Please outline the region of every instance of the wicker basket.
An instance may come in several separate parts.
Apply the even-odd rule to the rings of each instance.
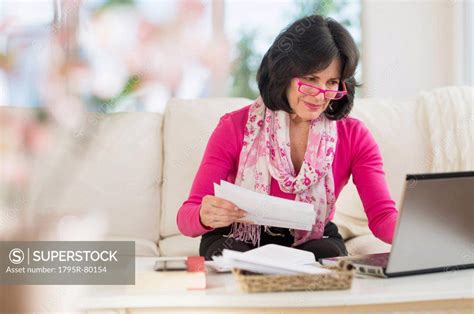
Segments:
[[[321,266],[334,271],[328,273],[318,274],[277,275],[266,275],[243,270],[234,267],[232,271],[240,285],[241,289],[246,292],[266,292],[289,291],[296,291],[337,290],[350,289],[352,285],[352,281],[354,274],[354,267],[346,261],[340,261],[336,266]]]

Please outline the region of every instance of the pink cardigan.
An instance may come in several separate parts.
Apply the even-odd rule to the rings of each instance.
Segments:
[[[338,134],[335,157],[332,167],[334,178],[336,199],[351,175],[363,204],[368,220],[369,228],[376,237],[391,245],[398,215],[395,204],[390,195],[385,177],[381,155],[378,146],[373,137],[362,121],[349,117],[337,121]],[[180,231],[184,236],[197,237],[214,229],[201,225],[199,214],[202,198],[206,195],[214,195],[213,184],[223,179],[234,184],[243,140],[243,133],[246,123],[250,106],[246,106],[238,110],[228,113],[221,117],[209,140],[201,163],[196,175],[188,198],[182,205],[177,214],[177,224]],[[276,180],[272,178],[270,195],[294,200],[296,195],[281,191]],[[334,216],[334,210],[329,217],[331,221]]]

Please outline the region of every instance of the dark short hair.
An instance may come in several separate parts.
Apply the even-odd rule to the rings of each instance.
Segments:
[[[283,110],[289,113],[293,112],[288,102],[286,91],[291,82],[292,78],[306,75],[323,70],[329,66],[334,58],[340,58],[342,71],[339,86],[342,90],[342,82],[346,81],[347,95],[341,99],[331,101],[332,109],[328,107],[324,113],[330,120],[337,120],[346,117],[350,112],[353,106],[355,87],[361,86],[356,81],[354,77],[359,58],[359,53],[356,45],[350,33],[339,23],[333,19],[316,15],[312,15],[297,20],[280,33],[264,56],[257,73],[257,81],[260,93],[265,104],[270,110]]]

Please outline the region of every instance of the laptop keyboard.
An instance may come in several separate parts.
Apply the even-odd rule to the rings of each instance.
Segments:
[[[390,253],[381,253],[379,254],[375,254],[367,257],[351,259],[352,263],[363,264],[373,266],[387,267],[385,266],[387,266]]]

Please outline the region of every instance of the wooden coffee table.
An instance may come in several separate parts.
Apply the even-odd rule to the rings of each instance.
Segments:
[[[80,300],[79,305],[82,310],[88,313],[241,313],[337,313],[386,311],[411,312],[432,312],[453,311],[461,313],[474,313],[474,269],[470,269],[386,279],[356,276],[351,289],[334,291],[308,291],[249,294],[241,291],[238,284],[230,273],[218,274],[212,273],[208,275],[208,286],[207,290],[187,291],[148,291],[144,290],[139,293],[130,293],[126,286],[108,286],[94,287],[90,295]],[[137,258],[137,272],[151,272],[155,258]]]

